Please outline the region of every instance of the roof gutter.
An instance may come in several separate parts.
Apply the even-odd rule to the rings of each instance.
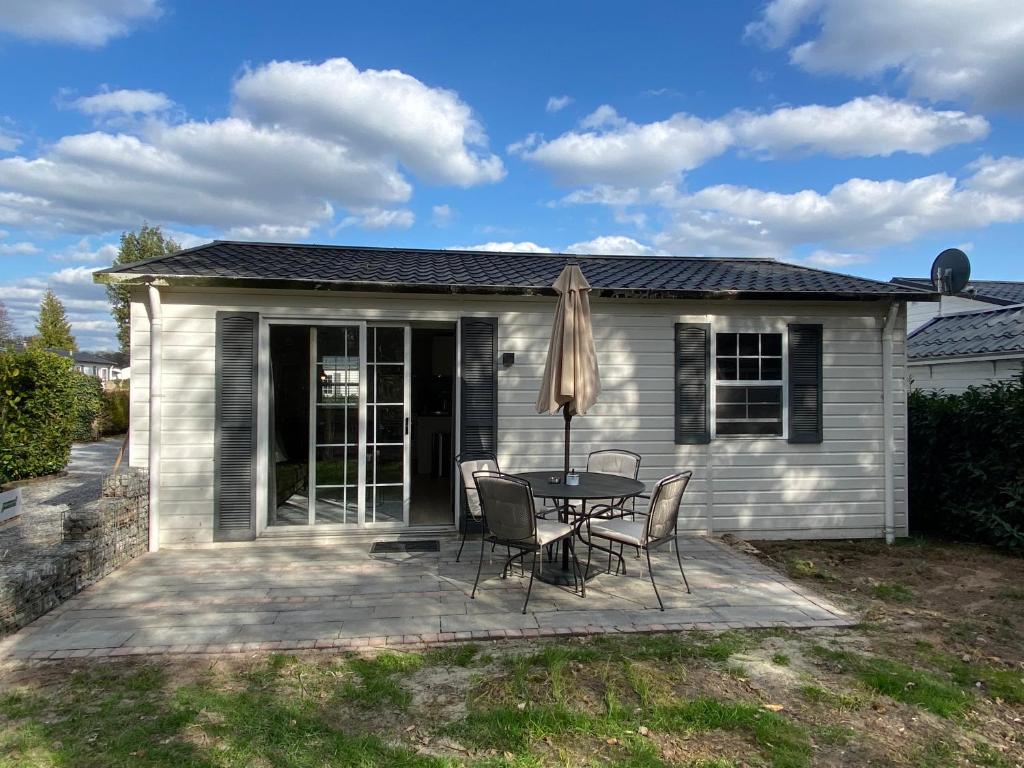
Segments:
[[[550,286],[441,284],[423,283],[312,280],[279,278],[180,275],[98,272],[93,274],[96,282],[108,284],[131,285],[145,284],[162,286],[267,290],[288,290],[449,295],[492,295],[552,297],[558,295]],[[922,291],[918,293],[883,293],[725,290],[628,288],[630,287],[593,287],[592,297],[620,299],[647,300],[711,299],[728,300],[876,301],[880,299],[918,301],[938,301],[939,294]]]
[[[895,492],[893,464],[896,450],[895,441],[893,382],[893,364],[894,328],[899,306],[898,302],[892,301],[884,318],[881,333],[882,357],[882,387],[884,454],[884,532],[886,543],[892,545],[895,540]]]

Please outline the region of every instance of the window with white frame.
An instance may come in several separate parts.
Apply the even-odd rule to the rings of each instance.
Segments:
[[[784,420],[783,407],[784,374],[783,357],[783,337],[781,333],[717,333],[715,339],[715,433],[719,436],[782,436]]]

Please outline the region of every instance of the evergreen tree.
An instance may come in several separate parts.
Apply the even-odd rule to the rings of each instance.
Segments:
[[[14,324],[6,307],[2,301],[0,301],[0,350],[7,349],[14,345],[18,339],[18,336]]]
[[[34,340],[36,345],[44,348],[77,351],[77,346],[63,305],[52,290],[47,290],[41,303],[37,327],[38,335]]]
[[[181,249],[180,245],[172,239],[164,236],[159,226],[152,227],[145,222],[138,232],[126,232],[121,235],[119,252],[112,265],[117,266],[172,253]],[[107,292],[111,307],[111,313],[117,325],[117,336],[122,353],[130,352],[130,291],[126,286],[115,284],[107,284]]]

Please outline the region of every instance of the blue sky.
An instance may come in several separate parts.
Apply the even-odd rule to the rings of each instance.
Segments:
[[[977,278],[1024,279],[1020,245],[1024,222],[1024,56],[1024,15],[1017,0],[860,0],[774,0],[770,2],[351,3],[210,3],[181,0],[0,0],[0,295],[23,332],[31,331],[40,295],[51,286],[65,302],[81,347],[112,347],[113,326],[90,272],[110,263],[120,233],[149,220],[189,246],[216,237],[362,244],[773,257],[878,278],[925,274],[936,252],[954,245],[969,251]]]

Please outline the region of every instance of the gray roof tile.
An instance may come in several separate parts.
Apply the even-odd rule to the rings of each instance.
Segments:
[[[776,298],[781,295],[796,298],[858,298],[897,297],[932,300],[933,291],[834,273],[766,259],[578,255],[355,247],[216,241],[207,245],[98,272],[101,281],[110,281],[109,275],[121,275],[140,281],[157,277],[180,282],[228,281],[237,285],[257,284],[364,290],[499,293],[551,293],[551,285],[566,263],[578,262],[598,295],[638,294],[677,297],[715,296],[719,295]]]
[[[997,308],[957,313],[935,317],[908,336],[907,351],[908,359],[943,358],[983,355],[1024,353],[1024,304]]]

